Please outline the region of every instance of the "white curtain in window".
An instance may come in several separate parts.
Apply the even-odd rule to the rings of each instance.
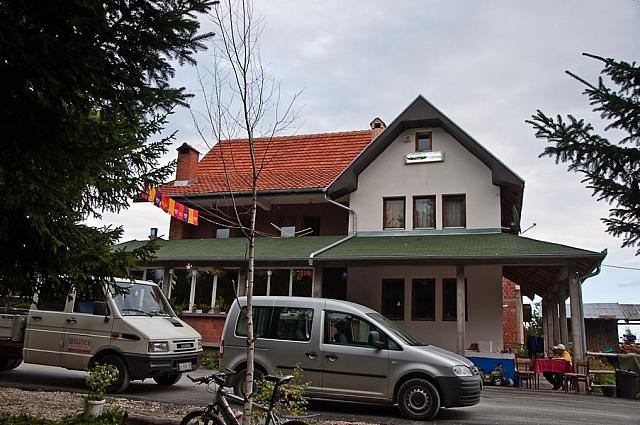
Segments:
[[[417,199],[415,204],[416,222],[416,228],[435,228],[434,215],[434,206],[433,199],[429,198],[424,199]]]
[[[385,206],[386,210],[385,215],[386,220],[384,224],[385,228],[404,228],[404,200],[385,200]]]
[[[446,205],[445,210],[445,227],[463,227],[464,225],[465,202],[463,197],[459,197],[448,197],[445,201]]]

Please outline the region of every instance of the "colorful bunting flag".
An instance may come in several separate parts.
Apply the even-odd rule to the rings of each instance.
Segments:
[[[155,188],[152,188],[142,194],[142,198],[158,207],[175,218],[193,225],[198,226],[198,218],[199,214],[197,210],[188,207],[178,202],[163,194]]]

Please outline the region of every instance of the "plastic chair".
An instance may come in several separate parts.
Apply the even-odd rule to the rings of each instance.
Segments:
[[[516,358],[516,368],[515,373],[519,388],[522,387],[522,383],[525,382],[526,384],[526,388],[531,389],[532,387],[536,389],[539,387],[537,374],[532,370],[532,364],[531,359],[523,358]]]
[[[565,373],[564,376],[563,388],[565,392],[570,391],[572,388],[576,393],[580,392],[579,382],[585,382],[585,392],[589,393],[590,389],[589,364],[588,360],[577,360],[575,363],[575,373]]]

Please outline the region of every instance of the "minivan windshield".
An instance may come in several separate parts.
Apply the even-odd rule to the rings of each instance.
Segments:
[[[171,310],[164,300],[158,285],[153,285],[123,282],[116,282],[116,286],[120,289],[111,288],[111,293],[115,303],[123,316],[133,316],[137,315],[152,316],[171,316]]]
[[[402,341],[404,344],[412,346],[424,346],[426,345],[410,334],[408,333],[394,322],[388,319],[384,316],[378,313],[367,313],[367,317],[368,316],[377,322],[384,325],[386,331],[387,331]]]

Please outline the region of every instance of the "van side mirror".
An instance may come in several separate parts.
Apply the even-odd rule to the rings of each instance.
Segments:
[[[102,301],[95,301],[93,307],[93,315],[104,316],[105,316],[105,322],[108,321],[109,310],[106,302]]]
[[[368,337],[368,344],[378,349],[380,349],[385,348],[385,343],[381,340],[380,333],[374,330],[369,332]]]

